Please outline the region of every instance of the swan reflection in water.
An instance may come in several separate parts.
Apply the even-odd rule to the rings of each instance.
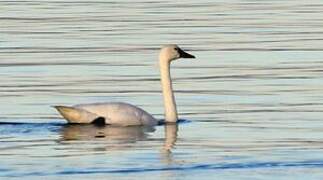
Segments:
[[[109,126],[97,126],[92,124],[84,125],[79,125],[75,124],[77,125],[66,125],[62,130],[62,140],[64,141],[75,140],[80,140],[84,141],[89,140],[117,140],[129,142],[135,142],[138,140],[145,140],[149,136],[148,132],[154,132],[155,128],[154,127],[144,126],[131,126],[127,127]]]
[[[165,124],[164,127],[165,136],[164,145],[163,149],[168,152],[170,152],[173,147],[174,147],[177,140],[178,124],[174,123],[176,124]]]
[[[99,126],[91,124],[85,125],[84,124],[80,125],[76,125],[68,124],[63,127],[61,131],[61,139],[58,141],[61,143],[65,143],[71,141],[89,141],[91,140],[107,142],[109,145],[109,147],[103,148],[107,151],[112,150],[121,150],[127,148],[138,141],[149,140],[150,134],[155,131],[155,127],[151,126],[131,126],[127,127],[109,126]],[[167,124],[163,125],[165,134],[164,143],[162,149],[163,152],[170,153],[175,144],[177,137],[178,125],[174,123],[175,124]]]

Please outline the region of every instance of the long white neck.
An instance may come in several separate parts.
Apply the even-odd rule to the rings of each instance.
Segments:
[[[171,76],[170,75],[170,62],[165,59],[162,58],[164,57],[160,57],[160,65],[161,81],[163,96],[165,112],[165,121],[168,122],[177,122],[178,117],[177,112],[175,100],[173,92]]]

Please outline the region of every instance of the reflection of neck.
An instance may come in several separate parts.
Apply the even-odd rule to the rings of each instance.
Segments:
[[[170,151],[173,147],[175,144],[177,140],[177,136],[178,126],[177,124],[165,124],[165,140],[164,149],[168,151]]]
[[[172,87],[172,82],[170,74],[170,62],[163,58],[160,58],[160,63],[161,81],[162,89],[164,102],[165,114],[165,121],[168,122],[176,122],[178,118],[177,113],[176,105]]]

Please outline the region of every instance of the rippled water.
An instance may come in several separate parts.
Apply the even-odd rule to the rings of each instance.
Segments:
[[[92,1],[84,0],[72,1],[60,0],[54,1],[40,0],[4,1],[0,0],[0,122],[0,178],[49,179],[67,178],[90,179],[136,179],[265,179],[319,179],[323,177],[323,14],[323,2],[319,0],[256,1],[252,0],[148,1],[139,0],[133,1]],[[180,60],[173,64],[172,72],[180,118],[188,120],[178,125],[158,126],[154,128],[134,127],[127,128],[66,125],[51,105],[63,104],[67,105],[90,102],[125,101],[139,106],[159,118],[163,118],[163,106],[160,89],[157,56],[160,45],[175,42],[196,56],[196,60]]]

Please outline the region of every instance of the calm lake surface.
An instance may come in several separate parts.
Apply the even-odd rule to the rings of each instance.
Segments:
[[[0,0],[0,123],[0,169],[0,179],[192,179],[305,179],[323,179],[323,0],[286,0],[282,1],[228,0],[148,1],[140,0],[102,1],[31,0],[11,1]],[[67,125],[51,105],[68,105],[91,102],[124,101],[141,107],[159,119],[163,118],[163,107],[157,58],[161,44],[175,43],[196,56],[195,60],[185,59],[172,63],[172,74],[180,118],[187,121],[178,125],[158,126],[154,128],[134,127],[123,128]]]

